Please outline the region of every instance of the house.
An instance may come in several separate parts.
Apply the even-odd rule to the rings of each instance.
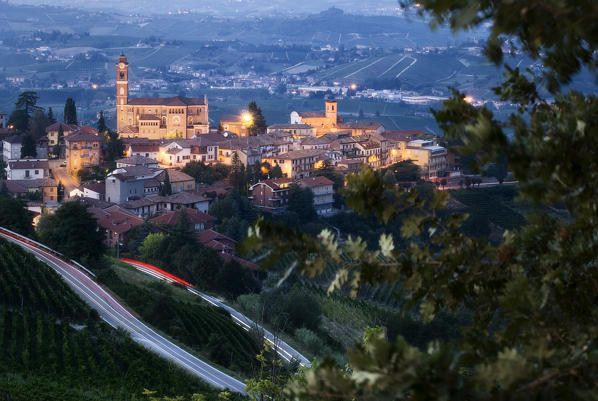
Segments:
[[[167,169],[168,173],[172,191],[174,193],[185,191],[191,191],[195,189],[195,179],[187,174],[177,170],[173,169]],[[160,182],[163,186],[165,179],[165,172],[162,172],[156,177]]]
[[[143,198],[129,200],[120,204],[121,207],[131,213],[132,213],[141,218],[146,218],[152,216],[156,214],[158,205],[154,202],[148,197],[141,197]]]
[[[241,137],[245,137],[249,136],[248,129],[250,125],[251,117],[246,121],[241,115],[223,115],[220,120],[220,126],[223,131],[231,132]]]
[[[327,178],[322,176],[310,177],[299,180],[299,185],[305,188],[310,188],[314,196],[313,202],[316,212],[320,215],[324,215],[332,213],[334,210],[333,206],[334,202],[334,192],[333,188],[334,182]]]
[[[185,192],[180,192],[167,196],[158,196],[150,198],[145,198],[156,204],[156,212],[167,212],[177,210],[183,208],[190,208],[199,210],[205,213],[207,213],[211,199],[194,192],[190,192],[184,191]]]
[[[316,137],[316,129],[310,125],[301,123],[297,123],[295,124],[276,124],[268,126],[267,133],[284,132],[290,134],[293,138],[297,139],[301,139],[309,137]]]
[[[389,152],[387,163],[392,164],[403,160],[403,155],[409,141],[416,139],[416,135],[422,131],[406,130],[394,130],[392,131],[386,131],[381,134],[388,142]]]
[[[426,179],[438,177],[440,173],[448,169],[447,156],[447,150],[443,147],[435,145],[433,141],[419,139],[408,142],[403,155],[403,160],[410,160],[420,167],[422,175]]]
[[[45,128],[49,146],[54,146],[58,144],[58,139],[60,128],[62,128],[63,136],[67,136],[80,130],[79,126],[72,124],[66,124],[61,122],[57,122]]]
[[[117,168],[126,167],[141,166],[151,168],[158,168],[158,160],[139,155],[134,155],[126,158],[116,160]]]
[[[236,245],[236,241],[227,236],[219,233],[211,229],[207,229],[196,234],[197,241],[205,246],[209,247],[221,253],[229,254],[233,254],[235,250]]]
[[[130,157],[135,156],[141,156],[152,159],[158,160],[160,149],[159,143],[151,142],[141,142],[135,143],[129,143],[128,148],[125,149],[125,153]]]
[[[2,156],[5,161],[11,160],[15,160],[20,159],[21,155],[22,141],[22,137],[17,135],[6,137],[3,141],[3,152]]]
[[[168,212],[160,216],[150,219],[151,222],[157,225],[175,227],[180,219],[182,212],[185,212],[189,225],[189,229],[196,232],[207,230],[213,228],[217,219],[196,209],[184,208]]]
[[[28,188],[20,184],[18,181],[0,180],[0,191],[4,186],[7,192],[14,198],[22,197],[26,196],[29,192]]]
[[[105,183],[90,183],[92,184],[87,184],[83,186],[83,197],[91,198],[101,200],[105,200]]]
[[[106,188],[105,193],[105,197],[108,202],[113,202],[119,204],[127,201],[142,198],[146,193],[146,180],[155,179],[159,181],[158,176],[164,172],[160,169],[152,169],[141,166],[135,166],[131,167],[119,168],[112,172],[106,177],[105,184]]]
[[[100,164],[101,158],[101,139],[99,136],[88,133],[78,131],[65,137],[67,165],[68,171],[72,174],[81,169],[97,166]]]
[[[118,242],[126,242],[129,234],[132,229],[142,224],[144,220],[117,205],[114,205],[103,209],[92,207],[88,208],[88,211],[93,214],[97,221],[98,226],[104,231],[105,238],[104,242],[108,247],[112,247],[116,246]]]
[[[374,122],[362,122],[354,121],[350,122],[342,123],[338,125],[339,129],[346,131],[350,131],[352,136],[371,134],[376,133],[381,134],[386,130],[382,124]]]
[[[9,160],[7,164],[6,171],[8,180],[18,180],[41,179],[49,176],[49,164],[47,159],[36,159],[27,157],[27,158],[16,160]]]
[[[309,150],[300,150],[292,151],[274,156],[261,158],[263,162],[267,162],[272,166],[279,165],[285,177],[294,179],[308,177],[314,171],[316,163],[326,158],[324,150],[311,149]]]
[[[13,181],[20,186],[27,189],[27,195],[40,194],[34,197],[40,200],[45,204],[50,203],[58,203],[58,184],[54,179],[50,178],[37,178],[39,179],[17,180]]]
[[[288,178],[280,178],[261,181],[251,186],[249,190],[251,194],[249,198],[253,205],[261,209],[273,211],[279,211],[285,208],[288,204],[290,188],[292,184],[292,180]]]

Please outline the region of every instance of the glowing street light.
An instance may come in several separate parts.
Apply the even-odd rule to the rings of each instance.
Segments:
[[[350,85],[351,90],[356,90],[357,88],[357,84],[354,83]]]
[[[245,112],[243,113],[242,113],[241,117],[244,124],[244,125],[249,126],[253,124],[253,117],[250,112]]]
[[[473,103],[474,99],[472,96],[465,96],[463,99],[466,103],[471,104]]]

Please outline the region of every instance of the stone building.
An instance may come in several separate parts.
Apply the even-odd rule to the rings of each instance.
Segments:
[[[117,79],[117,130],[122,137],[141,137],[153,139],[174,138],[189,138],[197,134],[209,133],[208,106],[207,97],[199,98],[190,98],[179,96],[168,98],[141,98],[129,99],[128,84],[129,64],[125,55],[121,55],[116,65]]]

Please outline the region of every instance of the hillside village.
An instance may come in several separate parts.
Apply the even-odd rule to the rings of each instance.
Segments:
[[[208,215],[210,205],[236,186],[231,177],[238,169],[257,172],[259,176],[245,181],[240,189],[257,209],[275,213],[284,211],[288,205],[290,189],[295,184],[312,191],[314,208],[319,215],[328,216],[336,213],[334,197],[339,188],[321,172],[332,171],[342,177],[359,170],[363,164],[377,170],[406,160],[418,166],[422,179],[446,185],[447,176],[458,174],[458,166],[434,136],[418,130],[387,130],[380,123],[347,121],[338,115],[342,104],[333,99],[323,100],[323,111],[291,111],[288,123],[265,126],[260,110],[242,111],[236,116],[223,116],[218,127],[210,126],[208,98],[128,98],[128,60],[123,54],[116,63],[117,83],[117,130],[120,147],[115,158],[108,160],[106,127],[93,128],[72,123],[55,122],[45,127],[45,135],[36,140],[34,156],[22,157],[26,139],[9,124],[5,113],[0,114],[0,133],[6,177],[1,184],[10,195],[28,200],[27,207],[38,215],[56,210],[62,202],[78,201],[87,204],[105,232],[105,243],[112,247],[126,241],[128,232],[146,220],[167,225],[173,225],[180,210],[185,210],[199,241],[223,253],[233,255],[235,240],[214,231],[214,218]],[[202,182],[184,172],[189,163],[211,166],[227,166],[230,175],[210,183]]]

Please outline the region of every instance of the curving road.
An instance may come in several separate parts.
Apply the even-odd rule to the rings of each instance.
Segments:
[[[245,394],[245,384],[238,380],[220,371],[187,352],[160,335],[148,327],[130,313],[113,297],[76,266],[61,259],[44,249],[44,246],[0,227],[0,236],[18,245],[54,269],[81,298],[93,308],[98,311],[103,320],[115,328],[119,327],[129,332],[133,339],[144,346],[198,376],[215,387],[222,389],[226,389]]]
[[[139,271],[165,281],[184,285],[188,291],[198,296],[213,305],[225,309],[231,316],[234,322],[247,331],[255,327],[263,331],[264,338],[279,354],[284,359],[288,362],[296,360],[303,366],[308,367],[311,365],[309,360],[293,348],[267,330],[262,327],[241,313],[217,299],[197,290],[190,284],[154,266],[139,261],[123,258],[122,261],[131,265]]]

